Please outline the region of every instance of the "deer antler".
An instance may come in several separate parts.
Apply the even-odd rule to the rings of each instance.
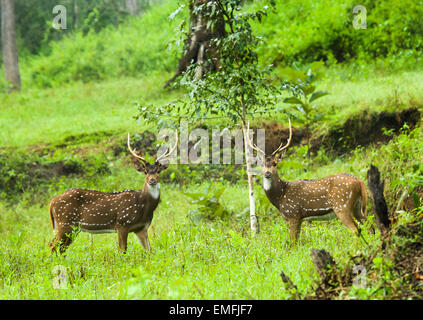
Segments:
[[[280,145],[272,154],[272,156],[273,156],[278,153],[285,149],[290,145],[292,138],[292,128],[290,118],[289,120],[289,137],[286,145],[282,147],[283,143],[283,141]]]
[[[134,150],[133,151],[130,145],[130,135],[128,132],[128,138],[127,142],[130,153],[137,158],[144,162],[144,164],[147,163],[147,160],[144,158],[136,154]]]
[[[249,122],[248,120],[246,135],[246,139],[250,147],[260,153],[265,157],[265,152],[259,148],[259,147],[253,144],[249,138],[248,134],[249,130]]]
[[[164,158],[169,156],[174,152],[177,147],[178,143],[178,134],[177,130],[175,130],[176,140],[175,144],[170,151],[166,153],[166,152],[157,158],[156,161],[157,162]]]

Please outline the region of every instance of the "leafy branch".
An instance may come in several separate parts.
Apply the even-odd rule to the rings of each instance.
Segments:
[[[290,67],[283,69],[283,74],[290,79],[283,82],[282,89],[290,92],[292,96],[284,99],[283,102],[289,104],[295,105],[295,118],[305,125],[308,150],[310,148],[310,130],[311,124],[324,118],[324,113],[319,110],[315,101],[329,94],[327,91],[316,91],[315,81],[319,79],[320,73],[317,71],[323,66],[323,62],[314,62],[307,71],[289,68]]]

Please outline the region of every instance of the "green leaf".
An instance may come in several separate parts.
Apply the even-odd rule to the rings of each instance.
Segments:
[[[324,115],[323,113],[317,113],[314,117],[313,121],[314,119],[314,121],[318,121],[322,119],[323,119]]]
[[[182,5],[175,10],[175,11],[170,14],[168,18],[169,20],[173,20],[178,13],[186,6],[184,5]]]
[[[315,61],[311,63],[310,68],[311,69],[314,71],[316,71],[320,69],[324,66],[324,62],[322,61]]]
[[[302,70],[297,70],[290,67],[287,67],[280,69],[280,71],[281,76],[282,76],[289,79],[291,81],[289,82],[297,83],[303,81],[304,83],[307,79],[307,74]]]
[[[316,88],[315,86],[311,85],[306,85],[308,86],[304,86],[302,89],[305,95],[308,95],[314,92]]]
[[[309,100],[310,103],[315,100],[329,94],[327,91],[318,91],[313,93]]]
[[[303,102],[299,99],[295,97],[288,97],[290,98],[286,98],[282,101],[285,103],[294,104],[298,104],[303,105]]]

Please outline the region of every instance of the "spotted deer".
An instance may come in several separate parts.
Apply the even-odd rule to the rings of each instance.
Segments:
[[[56,233],[54,239],[48,244],[53,252],[59,247],[62,254],[72,242],[72,234],[76,234],[79,230],[91,233],[104,233],[117,232],[120,252],[126,253],[128,233],[134,232],[145,250],[151,251],[148,235],[148,229],[152,221],[154,211],[159,204],[160,194],[160,172],[167,168],[168,164],[159,162],[168,157],[176,150],[178,142],[178,136],[176,131],[176,143],[170,150],[160,155],[152,165],[146,159],[136,153],[130,146],[130,136],[128,132],[128,150],[139,162],[137,169],[145,173],[145,179],[144,188],[138,191],[134,190],[128,190],[112,193],[83,189],[71,189],[52,199],[49,208],[49,213],[52,226]]]
[[[277,167],[284,153],[283,151],[290,145],[292,138],[292,130],[291,123],[289,120],[289,137],[287,143],[283,146],[283,141],[280,145],[270,156],[266,156],[265,152],[256,146],[251,140],[247,140],[249,145],[252,149],[256,150],[263,163],[263,188],[269,200],[281,213],[284,219],[288,221],[290,237],[295,242],[298,238],[300,231],[302,221],[311,220],[327,220],[338,217],[344,225],[350,229],[355,234],[360,235],[360,230],[354,218],[361,222],[367,218],[366,204],[367,202],[367,196],[365,184],[359,179],[347,173],[342,173],[315,180],[308,180],[286,181],[280,179],[278,174]]]

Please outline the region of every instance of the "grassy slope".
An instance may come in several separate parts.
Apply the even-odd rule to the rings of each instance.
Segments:
[[[317,278],[309,256],[311,248],[324,248],[332,253],[337,261],[343,261],[364,246],[338,221],[304,224],[299,245],[289,246],[286,226],[281,217],[270,207],[259,208],[261,232],[257,239],[250,239],[247,217],[224,224],[219,222],[195,226],[186,216],[191,207],[179,186],[163,185],[162,202],[157,210],[150,232],[151,242],[154,251],[150,254],[144,252],[134,237],[130,236],[128,255],[124,256],[117,254],[117,236],[80,234],[64,258],[49,255],[47,244],[52,235],[47,212],[49,198],[71,187],[87,187],[106,191],[141,188],[144,178],[120,159],[114,161],[110,173],[89,181],[83,178],[74,177],[52,180],[50,188],[36,203],[28,200],[31,190],[23,194],[22,200],[11,207],[0,201],[0,299],[43,299],[66,298],[70,299],[131,298],[155,299],[178,298],[234,298],[281,299],[290,297],[280,281],[279,273],[282,269],[303,292],[310,292],[313,279]],[[12,95],[0,95],[0,141],[2,146],[18,147],[61,143],[67,136],[106,131],[122,136],[128,131],[141,131],[145,127],[131,119],[136,110],[134,102],[161,103],[173,98],[160,88],[171,73],[152,74],[138,79],[124,78],[97,83],[77,83],[50,89],[28,89]],[[400,72],[394,75],[377,74],[364,78],[357,76],[352,80],[340,80],[331,71],[319,85],[332,93],[320,101],[321,107],[331,112],[323,127],[345,120],[348,115],[368,108],[374,110],[412,106],[422,101],[423,78],[421,70]],[[369,162],[379,166],[388,178],[387,187],[390,191],[390,181],[407,171],[415,163],[423,162],[422,130],[416,137],[400,139],[404,148],[411,149],[410,154],[400,149],[393,143],[380,149],[359,150],[351,155],[332,161],[319,159],[311,163],[294,155],[285,160],[280,166],[280,174],[284,179],[315,178],[338,172],[348,172],[364,179]],[[241,181],[237,184],[226,185],[223,203],[238,214],[248,207],[246,183]],[[54,269],[59,265],[66,267],[68,282],[68,290],[53,289]],[[378,235],[370,235],[365,226],[364,235],[371,246],[377,243]],[[205,186],[190,185],[182,188],[194,190]],[[263,198],[263,190],[257,186],[256,190],[259,197]]]
[[[182,92],[168,92],[162,89],[163,84],[170,74],[156,74],[138,79],[128,78],[104,82],[83,84],[79,83],[62,88],[42,89],[29,89],[10,95],[0,95],[0,125],[3,129],[0,133],[0,145],[5,146],[27,146],[35,144],[43,144],[58,141],[68,136],[84,133],[90,134],[100,131],[114,132],[119,135],[128,131],[142,131],[145,127],[142,123],[138,124],[131,118],[136,114],[136,102],[163,103],[182,95]],[[330,95],[324,98],[320,104],[322,109],[326,111],[328,117],[326,121],[315,126],[321,130],[330,126],[344,121],[348,116],[366,109],[377,110],[395,110],[412,106],[423,106],[423,73],[419,71],[405,71],[394,75],[373,76],[367,79],[343,81],[331,78],[329,74],[320,84],[319,88],[329,91]],[[285,121],[283,114],[276,114],[270,118]]]
[[[5,129],[0,134],[0,141],[3,146],[25,146],[59,141],[67,136],[78,135],[82,133],[91,134],[99,131],[120,132],[140,130],[144,128],[135,122],[132,117],[136,114],[137,109],[135,103],[147,100],[162,103],[176,94],[170,94],[162,90],[160,84],[164,82],[168,74],[157,74],[140,79],[129,78],[99,83],[79,83],[62,88],[50,89],[28,89],[20,93],[0,96],[0,126]]]

